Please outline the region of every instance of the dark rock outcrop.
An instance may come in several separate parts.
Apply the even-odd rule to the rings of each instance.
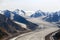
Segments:
[[[4,15],[1,15],[0,13],[0,38],[4,37],[5,39],[5,36],[9,36],[7,37],[12,36],[13,36],[19,33],[23,33],[25,31],[26,32],[28,30],[15,23]]]

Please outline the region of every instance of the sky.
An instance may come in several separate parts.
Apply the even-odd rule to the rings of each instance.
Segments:
[[[11,10],[20,9],[24,10],[31,11],[41,10],[46,12],[49,11],[47,12],[59,11],[60,9],[60,0],[0,0],[0,10],[4,10],[7,9]]]

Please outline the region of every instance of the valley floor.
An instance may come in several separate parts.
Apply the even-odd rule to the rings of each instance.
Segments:
[[[51,27],[52,28],[43,29],[45,30],[40,30],[33,32],[22,35],[20,35],[14,38],[10,39],[11,40],[45,40],[45,36],[55,31],[59,30],[59,28]]]
[[[49,34],[50,33],[54,32],[55,31],[59,29],[57,28],[48,28],[50,29],[45,29],[41,31],[33,33],[34,34],[30,34],[16,39],[17,40],[45,40],[45,36]]]

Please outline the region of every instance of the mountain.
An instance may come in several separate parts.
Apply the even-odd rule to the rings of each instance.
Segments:
[[[40,10],[37,10],[37,11],[30,16],[30,17],[37,18],[42,16],[46,16],[42,19],[49,22],[56,22],[60,21],[60,11],[52,12],[48,13],[50,12],[44,12]],[[23,16],[23,12],[25,16],[25,13],[26,15],[25,11],[21,10]],[[16,14],[17,14],[17,13],[16,12]]]
[[[24,14],[27,13],[23,10],[15,9],[15,12],[18,14]]]
[[[8,37],[6,38],[11,37],[18,34],[19,33],[23,33],[28,31],[28,30],[19,25],[15,23],[9,18],[8,18],[4,15],[0,14],[0,39],[3,38]]]
[[[60,13],[59,12],[55,12],[50,14],[49,15],[42,19],[46,20],[44,21],[53,22],[59,22],[60,18]]]
[[[36,28],[38,25],[27,20],[23,17],[17,14],[17,12],[12,11],[14,12],[12,12],[8,10],[6,10],[5,9],[4,14],[6,17],[11,19],[11,20],[19,22],[27,25],[27,28],[32,30],[36,29]],[[32,26],[31,27],[31,25],[32,25]]]
[[[22,15],[25,15],[27,13],[23,10],[22,9],[20,14]]]
[[[37,10],[35,13],[30,16],[30,17],[37,18],[42,16],[43,17],[44,16],[44,18],[42,18],[42,19],[48,22],[59,22],[60,20],[60,11],[52,12],[48,13],[50,12],[42,12],[41,10]]]
[[[0,35],[1,35],[0,37],[2,38],[4,38],[8,36],[9,37],[19,34],[20,33],[28,32],[28,31],[35,30],[38,26],[38,25],[27,20],[25,18],[19,15],[16,11],[9,11],[9,10],[4,10],[4,11],[2,11],[2,13],[0,13]],[[28,29],[27,29],[21,26],[20,24],[15,23],[15,21],[26,25]],[[30,29],[28,30],[28,29]],[[23,11],[22,11],[23,12]]]
[[[3,38],[8,36],[8,35],[5,31],[4,29],[0,28],[0,40],[4,39]]]
[[[45,16],[45,13],[40,10],[37,11],[33,14],[30,16],[36,18],[41,16]]]

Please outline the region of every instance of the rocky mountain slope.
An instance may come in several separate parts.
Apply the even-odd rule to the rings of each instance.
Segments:
[[[0,39],[3,38],[8,37],[6,38],[14,36],[18,34],[27,32],[33,30],[34,30],[34,26],[38,26],[37,25],[33,23],[26,20],[27,21],[25,22],[29,24],[26,24],[27,26],[27,28],[31,30],[28,30],[26,29],[20,25],[17,24],[12,20],[4,15],[0,14],[0,36],[1,34]],[[24,18],[20,19],[20,21],[21,19],[20,23],[24,23],[22,20]],[[32,27],[33,29],[30,28]]]
[[[1,34],[0,35],[4,36],[5,35],[5,36],[8,35],[8,36],[11,36],[21,32],[22,33],[23,31],[27,31],[28,30],[13,22],[12,20],[10,20],[9,18],[6,18],[6,16],[0,14],[0,32]],[[4,34],[4,35],[3,34]],[[6,35],[5,34],[6,34]]]

